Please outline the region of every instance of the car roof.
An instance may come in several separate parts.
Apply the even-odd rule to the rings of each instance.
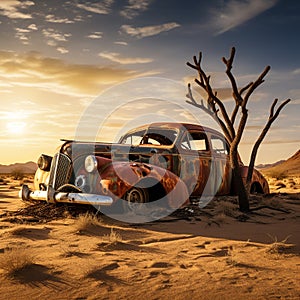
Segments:
[[[179,129],[183,127],[185,127],[187,131],[196,130],[206,132],[208,132],[219,135],[224,136],[221,133],[211,128],[199,125],[199,124],[186,123],[168,122],[154,122],[156,123],[151,123],[140,126],[128,131],[128,133],[131,133],[140,130],[144,130],[148,128],[155,128],[174,129]]]

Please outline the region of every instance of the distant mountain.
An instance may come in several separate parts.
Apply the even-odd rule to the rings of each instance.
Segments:
[[[281,160],[279,161],[278,161],[274,163],[264,164],[260,164],[254,167],[257,169],[261,169],[270,168],[278,165],[286,161],[287,160]]]
[[[1,165],[0,163],[0,174],[6,173],[7,174],[8,174],[15,170],[19,170],[27,174],[34,174],[37,169],[37,165],[35,162],[29,161],[31,162],[21,163],[16,163],[8,165]]]
[[[298,150],[293,156],[286,160],[270,167],[264,168],[261,170],[264,174],[268,175],[279,173],[286,173],[286,175],[294,176],[295,175],[300,176],[300,150]]]

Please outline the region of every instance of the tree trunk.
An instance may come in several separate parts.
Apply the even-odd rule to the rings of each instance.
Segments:
[[[250,207],[249,206],[249,195],[247,191],[241,175],[240,168],[240,167],[236,168],[233,168],[233,174],[234,186],[235,186],[238,197],[238,199],[239,207],[240,211],[245,212],[249,211]]]
[[[236,190],[238,196],[238,200],[239,206],[240,211],[245,212],[249,211],[250,207],[249,204],[249,194],[243,181],[239,162],[237,149],[234,148],[236,147],[231,147],[230,152],[230,158],[231,166],[233,174],[233,178],[234,186]]]

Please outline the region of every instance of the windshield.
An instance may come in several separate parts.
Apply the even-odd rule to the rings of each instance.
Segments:
[[[178,132],[174,129],[149,128],[148,130],[143,130],[131,133],[124,136],[120,139],[120,143],[124,144],[137,145],[145,144],[162,145],[168,146],[172,145],[175,141],[178,134]]]

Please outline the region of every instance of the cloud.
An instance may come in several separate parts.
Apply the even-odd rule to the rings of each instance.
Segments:
[[[33,30],[37,30],[37,28],[35,24],[31,24],[25,28],[18,28],[20,27],[15,28],[16,33],[15,36],[18,39],[23,43],[21,44],[28,45],[29,43],[29,35]]]
[[[87,37],[91,39],[101,39],[103,34],[103,32],[102,32],[97,31],[92,33],[89,35],[85,37]]]
[[[149,5],[154,1],[152,0],[128,0],[128,4],[124,9],[120,11],[120,15],[128,19],[132,19],[137,16],[142,12],[146,11],[147,10]]]
[[[232,89],[228,84],[227,82],[222,83],[221,76],[225,76],[224,75],[223,73],[216,73],[216,72],[212,74],[209,74],[211,79],[211,84],[214,92],[217,93],[218,98],[222,100],[223,101],[233,101],[232,90]],[[187,86],[189,82],[190,83],[193,91],[195,100],[200,102],[202,99],[205,100],[207,99],[207,94],[199,85],[195,83],[195,76],[185,76],[187,77],[183,77],[183,81],[185,86]],[[206,104],[206,101],[203,102]]]
[[[76,4],[77,7],[86,11],[91,12],[97,14],[109,14],[111,11],[111,7],[114,2],[114,0],[103,0],[98,3],[94,3],[89,1],[84,1],[84,3],[80,3]]]
[[[26,35],[22,34],[18,34],[18,32],[15,36],[23,43],[21,44],[28,45],[29,43],[29,39]]]
[[[65,42],[69,39],[68,38],[72,36],[72,34],[70,33],[64,33],[54,29],[50,28],[46,29],[43,29],[42,32],[45,37],[51,40],[53,40],[61,42]]]
[[[300,73],[300,68],[296,69],[292,72],[292,74],[297,75],[299,75]]]
[[[149,58],[141,58],[137,57],[133,58],[128,58],[120,57],[120,55],[119,53],[109,52],[102,52],[98,54],[101,57],[117,63],[122,64],[140,64],[149,63],[153,61],[153,59]]]
[[[15,28],[16,32],[15,37],[21,41],[23,43],[21,44],[27,45],[29,44],[29,40],[28,33],[32,32],[30,31],[32,30],[21,28]]]
[[[19,33],[27,33],[31,31],[32,30],[20,28],[16,28],[16,31]]]
[[[141,27],[133,27],[130,25],[122,25],[121,27],[121,31],[131,36],[137,37],[138,38],[142,38],[157,35],[163,32],[171,30],[181,26],[177,23],[173,22],[169,23],[167,23],[160,25],[149,26]]]
[[[215,9],[217,10],[212,11],[213,17],[214,15],[212,22],[213,26],[217,28],[217,34],[221,34],[226,32],[246,22],[274,6],[279,0],[246,0],[242,1],[234,0],[230,0],[225,2],[224,6],[220,9]]]
[[[46,16],[46,21],[52,23],[57,23],[70,24],[75,22],[72,20],[67,19],[69,18],[58,18],[51,14]]]
[[[36,24],[30,24],[27,28],[31,30],[35,30],[35,31],[39,29],[37,28]]]
[[[293,99],[290,103],[290,104],[295,105],[300,105],[300,99],[296,99],[296,100]]]
[[[123,41],[115,41],[114,44],[126,46],[128,45],[128,43]]]
[[[257,132],[256,133],[261,131],[264,125],[258,126],[260,125],[246,125],[246,129],[244,130],[251,131]],[[273,130],[276,128],[273,126],[272,129]]]
[[[57,42],[53,40],[49,40],[46,42],[48,46],[55,47],[57,46]]]
[[[217,95],[219,99],[225,102],[230,101],[234,101],[232,94],[232,89],[230,88],[214,87],[213,90]],[[194,93],[194,96],[195,100],[200,102],[202,99],[206,101],[203,102],[206,104],[207,94],[202,88],[197,85],[193,85],[192,88],[194,92],[196,91],[196,93]],[[199,96],[198,98],[197,94],[198,92]]]
[[[32,17],[29,13],[24,13],[20,10],[25,10],[29,7],[34,5],[36,4],[32,1],[28,1],[10,0],[1,0],[0,3],[0,14],[12,19],[31,19]]]
[[[108,86],[114,84],[127,80],[145,75],[132,70],[92,65],[69,64],[60,59],[44,57],[40,54],[35,52],[31,52],[26,54],[19,54],[14,52],[4,51],[0,51],[0,82],[4,84],[8,84],[13,88],[19,87],[26,88],[34,88],[49,92],[79,97],[89,97],[95,95]]]
[[[63,47],[57,47],[57,51],[61,53],[61,54],[65,54],[69,52],[69,50]]]
[[[266,140],[262,143],[265,144],[271,144],[269,145],[276,144],[280,145],[285,144],[299,144],[300,142],[300,140],[298,139],[281,139],[279,140]],[[253,145],[253,142],[251,141],[244,141],[246,142],[241,142],[241,144],[246,145]]]

